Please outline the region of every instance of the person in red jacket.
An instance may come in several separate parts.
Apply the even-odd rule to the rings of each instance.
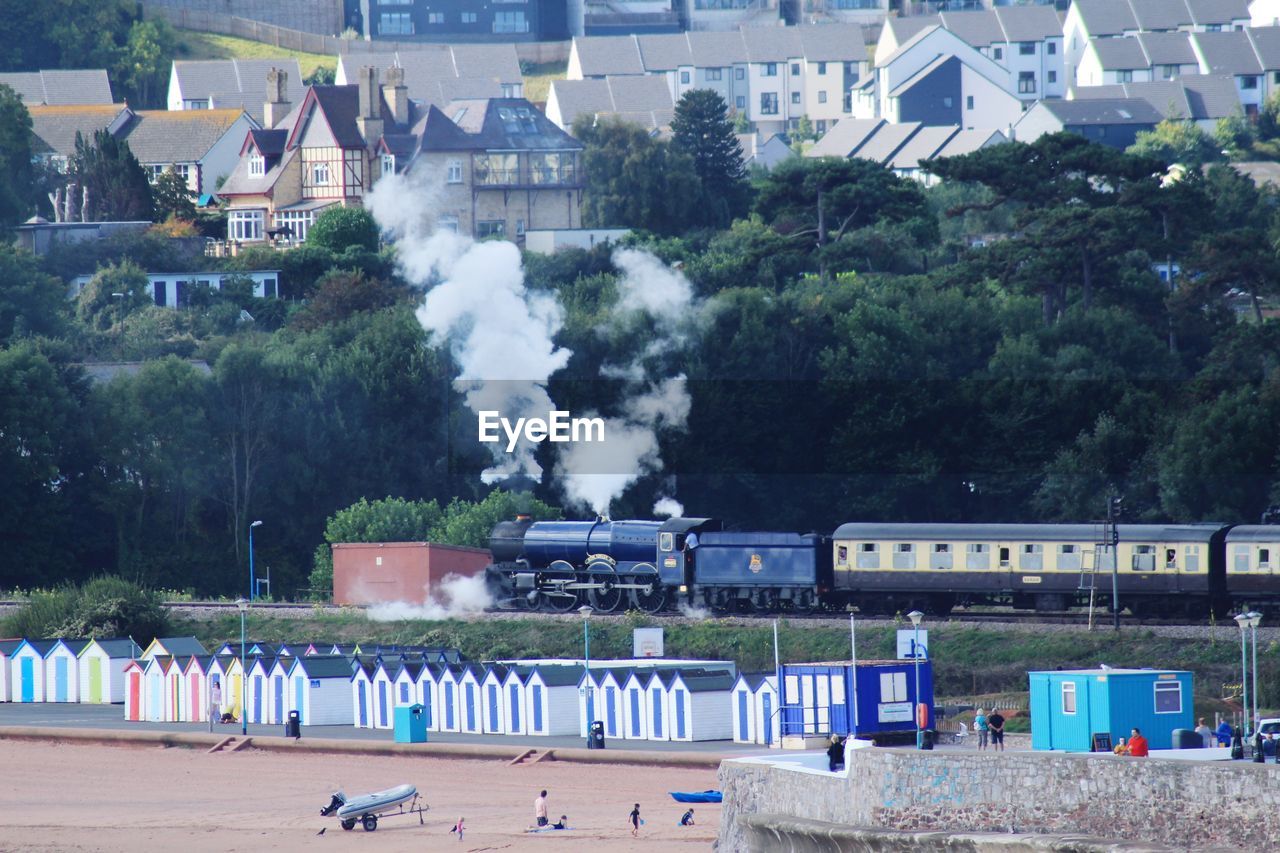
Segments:
[[[1149,747],[1147,739],[1141,734],[1139,728],[1132,728],[1132,734],[1129,743],[1129,750],[1128,754],[1135,757],[1147,757],[1149,754]]]

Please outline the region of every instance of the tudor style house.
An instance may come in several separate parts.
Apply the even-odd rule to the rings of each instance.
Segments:
[[[445,184],[438,221],[443,226],[477,238],[499,236],[520,240],[527,229],[579,228],[582,185],[577,168],[582,144],[554,125],[524,98],[493,98],[451,101],[444,109],[408,100],[403,68],[388,67],[380,87],[376,68],[360,68],[355,85],[309,86],[300,105],[288,104],[283,71],[271,71],[262,129],[247,133],[239,162],[219,193],[228,199],[228,238],[234,243],[273,241],[303,242],[317,215],[326,207],[362,205],[365,194],[383,173],[425,168],[437,170]]]

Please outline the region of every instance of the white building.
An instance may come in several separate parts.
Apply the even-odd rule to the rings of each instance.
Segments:
[[[76,703],[80,702],[78,668],[78,656],[88,643],[88,639],[58,639],[46,653],[44,658],[46,693],[44,701],[54,703]]]
[[[288,99],[292,104],[300,103],[304,92],[303,77],[296,59],[274,58],[270,59],[241,59],[189,61],[183,60],[173,62],[168,92],[167,109],[172,111],[238,108],[247,111],[260,125],[263,119],[263,106],[266,100],[267,75],[273,68],[287,73]]]
[[[299,712],[301,726],[338,725],[352,725],[354,721],[351,693],[352,664],[348,657],[329,655],[295,657],[290,673],[294,688],[293,692],[294,700],[292,709]]]
[[[526,732],[531,735],[550,736],[581,735],[579,704],[579,694],[583,671],[581,666],[548,663],[533,666],[524,681],[526,704],[525,708]]]

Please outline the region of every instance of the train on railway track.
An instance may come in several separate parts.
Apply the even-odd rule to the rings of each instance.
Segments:
[[[488,588],[501,607],[566,612],[588,605],[603,613],[637,609],[653,613],[684,607],[705,608],[717,613],[797,613],[857,611],[874,616],[916,609],[943,616],[958,606],[1009,606],[1019,610],[1054,613],[1089,604],[1108,609],[1115,595],[1122,608],[1140,617],[1221,617],[1235,608],[1280,609],[1280,524],[993,524],[847,523],[828,534],[734,531],[715,519],[540,521],[522,517],[495,525],[489,538],[493,562],[485,571]]]

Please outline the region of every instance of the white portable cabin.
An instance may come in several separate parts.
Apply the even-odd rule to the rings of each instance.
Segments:
[[[740,674],[733,688],[730,710],[733,722],[734,742],[777,746],[780,742],[780,716],[775,675],[760,673],[756,674]]]
[[[525,711],[525,734],[541,736],[560,736],[580,734],[581,730],[580,692],[584,674],[582,665],[534,665],[524,679]]]
[[[404,661],[400,666],[393,680],[393,701],[394,707],[405,707],[420,703],[420,683],[421,673],[425,666],[421,661]]]
[[[86,639],[69,639],[61,638],[56,640],[44,657],[46,694],[45,701],[52,703],[79,703],[78,655],[90,641]]]
[[[521,735],[526,734],[528,719],[525,710],[527,706],[527,694],[525,680],[531,671],[528,667],[506,667],[506,674],[502,681],[499,691],[506,734]]]
[[[169,722],[187,722],[188,709],[184,700],[185,689],[184,678],[184,673],[190,660],[189,656],[170,658],[163,669],[164,676],[165,702],[164,721]]]
[[[295,659],[292,655],[285,654],[277,657],[271,663],[267,673],[267,685],[265,715],[265,722],[272,724],[283,724],[288,716],[288,711],[292,709],[290,705],[289,674]]]
[[[383,729],[393,729],[394,716],[392,698],[392,684],[395,672],[403,662],[397,656],[389,660],[379,659],[375,665],[372,680],[372,716],[373,723],[372,728]]]
[[[481,728],[485,734],[509,734],[503,687],[509,671],[507,667],[500,665],[494,665],[487,668],[480,682],[481,708]]]
[[[90,704],[106,704],[125,702],[126,682],[123,676],[125,665],[141,655],[141,648],[130,638],[114,638],[90,640],[78,655],[77,668],[80,702]]]
[[[353,726],[360,728],[375,728],[375,721],[373,691],[373,681],[376,662],[356,657],[354,661],[354,669],[350,680],[351,698],[353,710]]]
[[[649,740],[649,706],[647,688],[647,678],[640,672],[632,671],[622,684],[622,710],[621,735],[624,739],[635,740]]]
[[[45,656],[56,644],[57,640],[23,639],[10,656],[10,688],[12,692],[12,701],[22,703],[45,702],[46,679]]]
[[[460,730],[465,733],[481,734],[482,710],[480,698],[481,692],[480,683],[485,671],[475,665],[467,664],[462,666],[462,671],[459,681],[459,696]]]
[[[126,663],[122,670],[122,679],[125,685],[124,694],[124,717],[126,721],[141,721],[146,719],[145,701],[146,697],[145,680],[145,671],[149,665],[148,661],[134,659]]]
[[[354,721],[351,686],[352,680],[351,660],[345,656],[319,655],[294,657],[288,676],[292,684],[290,709],[298,711],[301,726],[340,725],[352,725]]]
[[[440,731],[439,708],[439,677],[442,667],[432,663],[424,663],[419,672],[417,684],[418,700],[423,706],[428,731]]]
[[[260,657],[254,657],[246,660],[246,676],[244,701],[246,718],[249,723],[260,724],[264,722],[267,709],[268,675],[270,666],[273,661],[267,661]]]
[[[11,680],[10,667],[11,654],[23,643],[21,639],[11,639],[9,640],[0,640],[0,702],[7,702],[14,701],[10,689]]]
[[[439,732],[457,732],[461,730],[460,697],[460,681],[463,676],[463,667],[459,665],[449,665],[441,668],[438,675],[439,697]]]

